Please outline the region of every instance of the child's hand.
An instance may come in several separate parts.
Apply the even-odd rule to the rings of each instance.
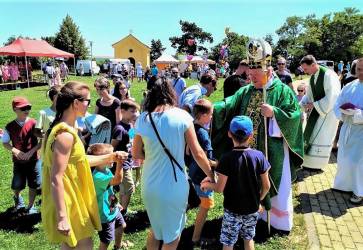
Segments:
[[[211,178],[210,177],[206,177],[202,180],[201,184],[206,183],[210,183],[211,182]]]
[[[200,189],[204,192],[208,191],[209,190],[208,187],[210,182],[204,181],[206,182],[202,182],[200,186]]]
[[[117,152],[113,152],[111,158],[111,162],[124,162],[128,157],[128,153],[123,151],[115,151]]]
[[[118,210],[121,211],[124,209],[122,205],[119,203],[115,206],[120,209]]]
[[[25,153],[24,153],[21,151],[15,148],[13,148],[12,152],[15,157],[19,160],[26,160],[25,157]]]
[[[28,160],[33,156],[34,152],[31,150],[31,151],[26,152],[28,153],[24,153],[24,159],[22,160]]]
[[[259,207],[258,212],[261,213],[264,211],[264,208],[260,203]]]
[[[70,226],[68,222],[67,218],[63,218],[59,220],[57,226],[57,230],[62,234],[66,236],[69,236],[70,234]]]

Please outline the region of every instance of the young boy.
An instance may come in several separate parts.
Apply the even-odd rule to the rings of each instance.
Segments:
[[[253,135],[253,125],[251,119],[246,116],[237,116],[232,119],[228,135],[232,139],[234,147],[231,152],[223,154],[216,170],[218,174],[218,179],[216,183],[211,183],[207,177],[201,184],[202,190],[213,190],[217,192],[223,192],[224,196],[224,213],[221,232],[220,241],[223,245],[223,250],[232,250],[234,245],[237,241],[239,234],[244,238],[244,249],[254,249],[254,244],[253,239],[255,235],[255,229],[258,217],[258,213],[262,211],[261,202],[266,195],[270,187],[268,172],[270,166],[262,152],[249,148],[249,141]]]
[[[41,147],[37,138],[34,134],[34,130],[36,125],[36,120],[29,118],[29,113],[31,109],[31,103],[26,98],[20,97],[15,97],[12,102],[12,108],[16,115],[16,119],[6,125],[2,138],[3,145],[7,150],[12,151],[14,168],[13,169],[13,177],[11,187],[14,193],[15,210],[18,210],[25,207],[24,201],[20,193],[25,187],[26,183],[28,183],[29,191],[29,201],[28,210],[29,214],[37,213],[38,212],[34,205],[35,198],[38,190],[40,188],[41,182],[40,170],[36,165],[38,158],[37,150]]]
[[[214,204],[213,191],[207,191],[203,192],[200,188],[200,184],[206,176],[194,159],[192,159],[189,168],[189,175],[192,181],[195,190],[201,201],[195,223],[194,230],[192,238],[193,245],[197,246],[206,244],[201,240],[201,233],[207,217],[209,209],[213,208]],[[205,99],[198,99],[193,108],[194,123],[194,127],[196,132],[197,138],[199,143],[207,155],[208,159],[213,160],[213,151],[208,131],[205,127],[209,125],[213,115],[213,106],[211,102]]]
[[[107,166],[96,166],[93,172],[93,179],[97,196],[97,200],[102,227],[102,231],[99,231],[100,244],[99,249],[103,250],[107,249],[111,241],[115,240],[114,249],[121,249],[121,243],[123,231],[126,226],[126,224],[121,214],[122,207],[119,204],[116,197],[113,192],[112,186],[121,184],[123,172],[121,161],[116,163],[115,177]],[[86,152],[90,155],[105,155],[113,152],[113,147],[109,144],[96,143],[90,146]]]
[[[121,204],[124,209],[123,211],[123,215],[126,215],[128,206],[131,198],[132,193],[135,191],[135,185],[132,176],[132,157],[130,153],[131,149],[131,144],[129,132],[131,128],[131,124],[133,120],[135,120],[139,108],[138,104],[133,101],[129,99],[125,99],[127,100],[122,101],[120,107],[121,109],[122,119],[118,125],[116,125],[113,131],[111,143],[115,150],[116,151],[124,151],[129,153],[129,157],[123,164],[123,179],[120,185],[120,198]]]

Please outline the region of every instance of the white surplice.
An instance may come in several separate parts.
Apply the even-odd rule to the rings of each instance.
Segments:
[[[338,119],[342,120],[343,124],[340,132],[337,164],[337,171],[334,183],[334,188],[343,191],[351,191],[358,196],[363,196],[363,119],[363,83],[358,80],[355,80],[344,87],[340,95],[334,108],[334,111]],[[358,107],[353,113],[352,115],[346,115],[342,113],[339,107],[343,104],[349,102]]]
[[[314,107],[320,115],[316,123],[310,138],[311,148],[309,152],[305,153],[303,166],[314,169],[320,169],[327,165],[329,160],[333,142],[337,131],[338,121],[334,114],[333,108],[338,96],[340,92],[341,86],[338,75],[334,71],[327,69],[324,76],[324,83],[325,97],[317,101],[313,102]],[[302,105],[313,100],[313,95],[310,86],[307,91],[305,102],[301,102]],[[319,73],[319,69],[314,76],[314,84],[316,84]],[[301,108],[305,111],[303,107]]]
[[[271,226],[277,229],[287,231],[291,231],[293,224],[293,213],[292,194],[291,173],[290,169],[289,148],[284,138],[283,144],[284,148],[284,158],[281,179],[277,195],[271,198],[271,203],[270,218]],[[271,117],[269,125],[269,137],[282,137],[281,131],[275,119]],[[267,215],[266,210],[262,215],[262,219],[267,222]]]

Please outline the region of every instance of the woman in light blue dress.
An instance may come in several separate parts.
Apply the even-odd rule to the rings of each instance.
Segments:
[[[150,122],[149,112],[154,122],[162,141],[170,151],[172,155],[181,166],[185,166],[184,159],[184,154],[185,144],[187,143],[195,159],[207,175],[213,179],[213,174],[210,167],[209,162],[197,140],[193,124],[193,118],[185,111],[175,107],[176,102],[174,90],[171,86],[170,82],[164,79],[158,79],[155,83],[145,99],[144,108],[145,112],[142,113],[136,122],[135,129],[135,135],[132,154],[135,159],[145,159],[143,166],[144,170],[142,178],[142,196],[151,225],[151,229],[147,241],[147,249],[158,249],[160,244],[160,240],[163,240],[163,249],[176,249],[179,242],[180,236],[185,224],[189,187],[185,168],[179,169],[175,163],[174,168],[168,156],[163,149]]]

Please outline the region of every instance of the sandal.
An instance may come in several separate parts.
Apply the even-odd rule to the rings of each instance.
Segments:
[[[350,202],[354,204],[359,204],[363,201],[363,197],[358,196],[354,194],[353,194],[351,198],[350,197]]]

